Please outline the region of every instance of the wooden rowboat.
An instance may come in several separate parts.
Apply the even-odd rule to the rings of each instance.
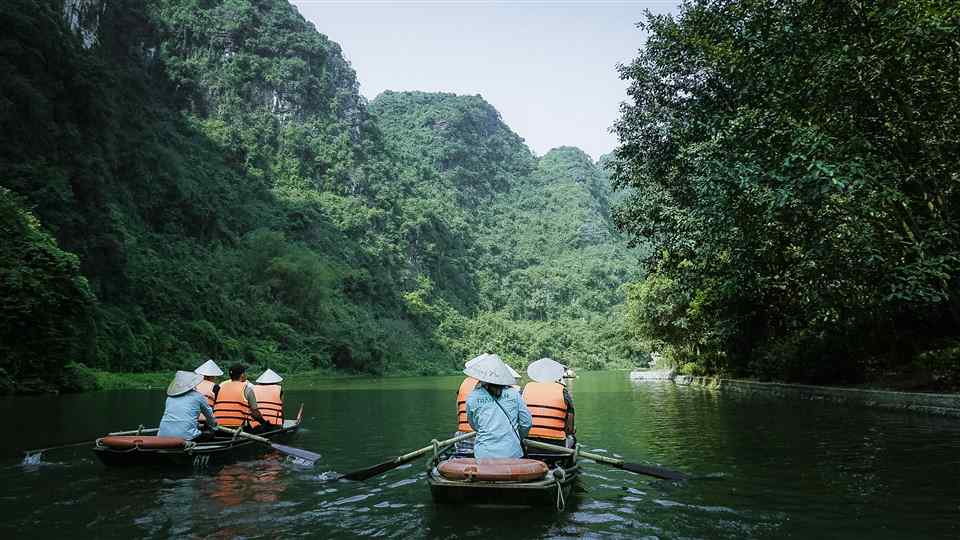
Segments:
[[[104,438],[96,440],[93,451],[103,464],[109,466],[151,465],[156,466],[186,466],[203,467],[215,463],[220,464],[233,462],[243,457],[254,456],[268,449],[263,443],[235,434],[217,433],[212,440],[200,442],[190,442],[170,448],[150,448],[148,444],[123,447],[104,444]],[[298,430],[302,422],[303,406],[302,404],[295,420],[284,420],[283,426],[271,431],[259,433],[259,436],[276,442],[288,439]],[[143,432],[156,432],[156,429]]]
[[[509,480],[491,481],[472,479],[451,479],[441,474],[439,467],[441,463],[456,456],[451,452],[434,457],[427,474],[427,479],[434,502],[440,504],[465,504],[489,506],[517,506],[521,507],[554,505],[558,510],[562,510],[571,497],[580,471],[576,456],[571,456],[552,454],[532,454],[527,457],[547,463],[548,471],[544,477],[536,480]]]

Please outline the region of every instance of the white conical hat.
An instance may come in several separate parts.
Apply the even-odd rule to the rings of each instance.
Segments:
[[[468,363],[464,373],[468,376],[478,379],[479,381],[497,385],[508,386],[515,384],[516,380],[512,375],[506,364],[501,360],[499,356],[492,354],[487,354],[479,357]]]
[[[550,382],[555,382],[562,379],[566,368],[558,362],[549,358],[542,358],[528,365],[527,372],[529,377],[534,381],[543,383]]]
[[[194,372],[203,376],[222,376],[224,373],[220,367],[211,359],[209,359],[200,366],[194,370]]]
[[[168,386],[167,391],[167,395],[172,397],[183,394],[193,389],[203,381],[203,376],[197,373],[185,371],[177,371],[173,380]]]
[[[489,355],[485,353],[480,355],[479,355],[465,362],[465,367],[469,366],[473,363]]]
[[[283,379],[275,372],[271,369],[268,368],[257,378],[255,382],[258,384],[272,384],[281,382]]]

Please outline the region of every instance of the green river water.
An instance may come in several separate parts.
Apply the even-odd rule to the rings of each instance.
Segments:
[[[0,443],[0,538],[320,538],[379,537],[402,538],[754,538],[960,538],[960,424],[957,420],[812,402],[751,398],[666,383],[631,383],[626,372],[583,373],[573,384],[579,438],[585,449],[682,470],[695,477],[684,483],[660,481],[585,461],[580,492],[561,513],[553,509],[498,509],[433,505],[424,477],[424,460],[361,483],[326,481],[324,473],[360,468],[450,435],[455,427],[455,393],[461,377],[331,380],[310,391],[289,391],[286,397],[288,412],[305,403],[305,425],[289,444],[323,454],[315,468],[307,468],[273,454],[205,471],[103,467],[87,447],[47,451],[39,462],[24,462],[21,450],[84,440],[108,431],[158,423],[164,400],[162,391],[118,391],[56,397],[0,398],[0,409],[10,429]]]

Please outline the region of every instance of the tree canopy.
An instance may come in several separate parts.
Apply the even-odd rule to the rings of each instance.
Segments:
[[[651,36],[635,60],[621,68],[630,98],[616,127],[621,143],[615,153],[615,181],[633,192],[617,209],[617,223],[634,241],[648,243],[647,278],[631,287],[629,309],[632,325],[647,342],[699,370],[791,380],[850,381],[922,364],[924,350],[953,350],[960,320],[960,234],[958,230],[960,110],[960,9],[955,2],[930,0],[863,2],[743,0],[684,1],[678,16],[649,16],[644,26]],[[932,374],[946,382],[957,373],[957,357],[952,355],[951,366],[927,365]]]

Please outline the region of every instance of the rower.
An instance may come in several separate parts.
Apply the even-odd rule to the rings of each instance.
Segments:
[[[552,444],[559,444],[571,448],[575,445],[574,409],[572,397],[562,381],[566,370],[565,366],[549,358],[543,358],[532,363],[528,367],[527,372],[532,381],[527,383],[523,391],[523,398],[532,415],[533,424],[529,434],[531,438]]]
[[[269,423],[263,426],[261,432],[283,427],[283,393],[280,383],[283,379],[275,372],[269,368],[255,380],[254,392],[259,409],[263,416]],[[250,423],[252,428],[257,429],[261,427],[260,423],[254,420]]]
[[[179,437],[185,440],[193,440],[200,436],[202,432],[198,429],[196,419],[199,415],[203,415],[208,425],[215,428],[218,424],[213,411],[202,394],[194,389],[203,379],[202,375],[185,371],[177,371],[174,380],[168,385],[164,412],[159,427],[158,436],[164,436]]]
[[[253,419],[263,424],[268,423],[263,417],[259,409],[254,391],[254,386],[246,378],[246,366],[237,363],[229,369],[230,380],[221,384],[214,408],[214,414],[221,425],[234,428],[246,425]]]
[[[224,374],[222,370],[212,359],[209,359],[193,371],[204,378],[196,388],[196,390],[205,396],[210,407],[213,408],[216,401],[216,397],[220,387],[216,379]],[[198,420],[201,425],[201,430],[206,421],[201,414]]]
[[[464,371],[466,375],[480,381],[466,399],[466,412],[469,425],[477,432],[474,447],[474,458],[518,458],[523,456],[523,448],[521,442],[531,428],[531,416],[518,391],[511,386],[517,381],[503,362],[497,355],[487,354],[469,363]]]

